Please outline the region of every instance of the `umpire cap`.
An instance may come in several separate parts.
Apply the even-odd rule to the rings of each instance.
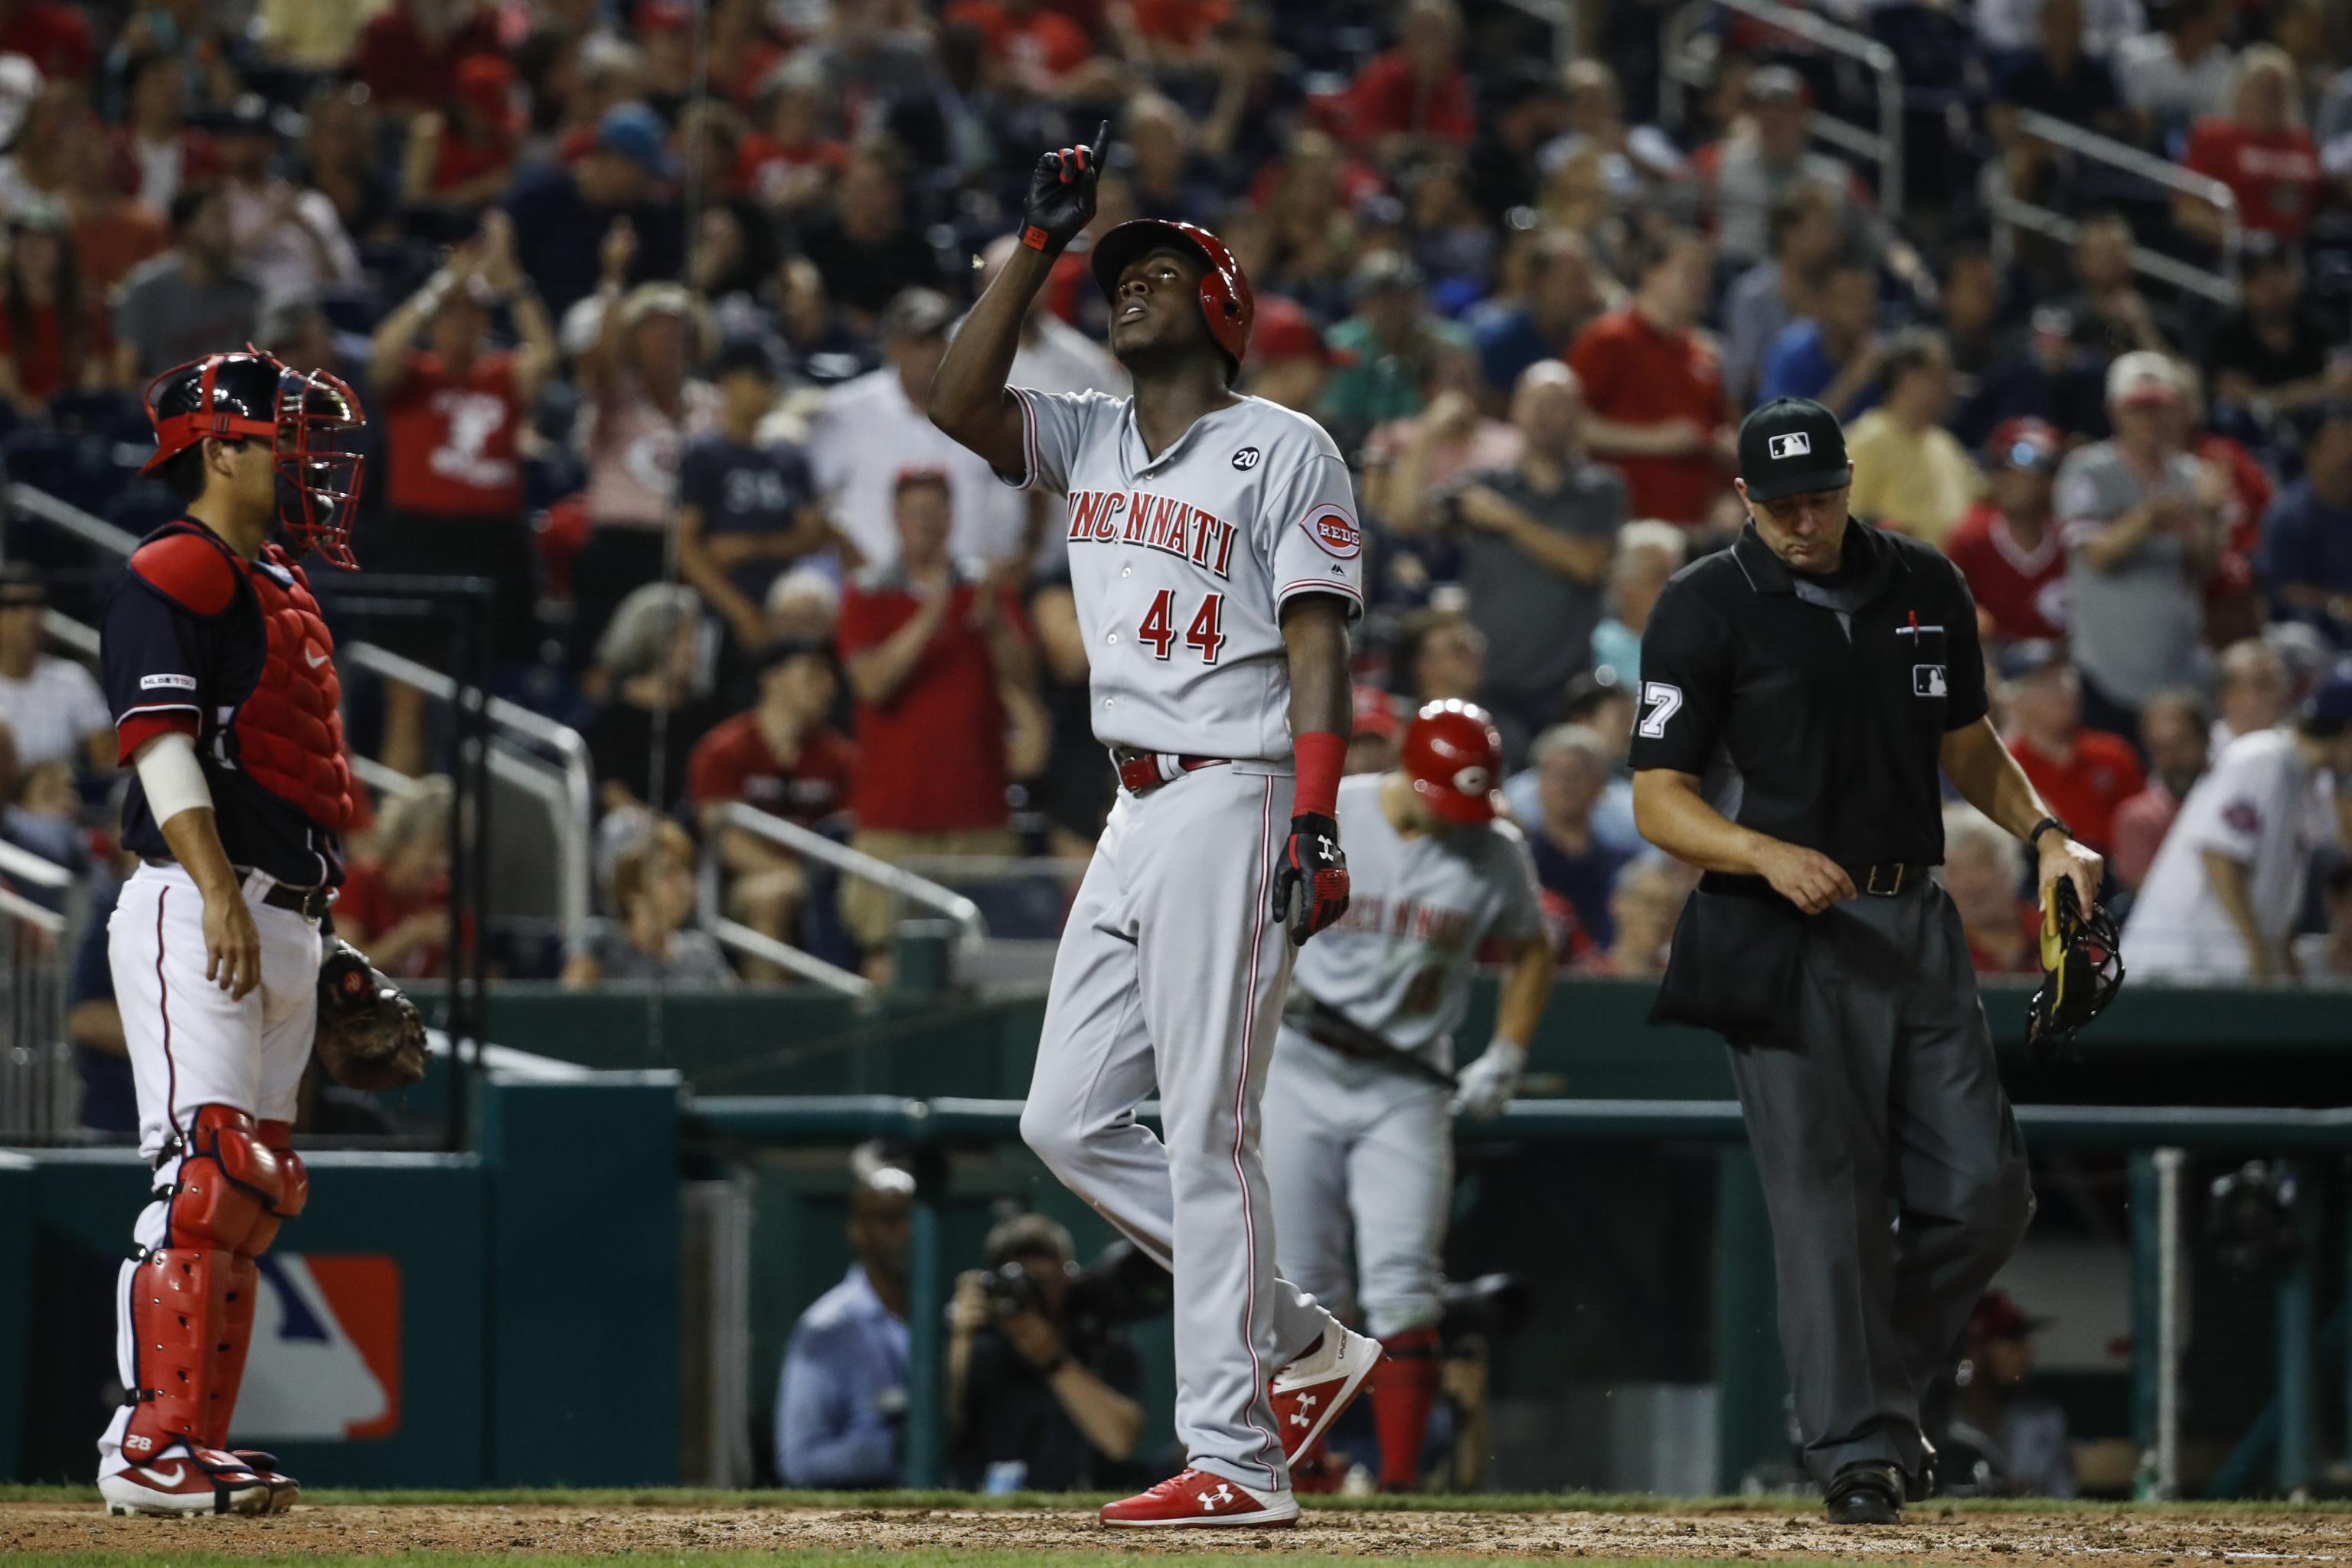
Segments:
[[[1751,500],[1763,500],[1838,489],[1850,483],[1851,467],[1842,426],[1829,408],[1811,399],[1782,397],[1754,410],[1741,425],[1738,443],[1739,475]]]

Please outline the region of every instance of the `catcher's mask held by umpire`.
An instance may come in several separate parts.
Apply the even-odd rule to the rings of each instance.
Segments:
[[[1498,731],[1482,707],[1450,698],[1423,705],[1408,729],[1400,752],[1400,765],[1412,780],[1414,794],[1431,812],[1446,822],[1465,825],[1489,822],[1496,816],[1502,750]]]
[[[2081,1028],[2089,1024],[2115,999],[2125,976],[2116,928],[2105,907],[2095,904],[2085,913],[2071,879],[2061,876],[2043,890],[2040,948],[2042,979],[2029,1004],[2029,1041],[2039,1052],[2051,1053],[2064,1051]]]
[[[1237,376],[1239,364],[1246,355],[1255,312],[1251,288],[1237,260],[1221,240],[1210,231],[1189,223],[1155,219],[1135,219],[1115,226],[1094,245],[1090,258],[1091,271],[1107,299],[1115,299],[1120,277],[1129,264],[1154,248],[1168,247],[1199,258],[1204,268],[1198,288],[1199,301],[1212,338],[1229,361],[1228,383]]]
[[[244,351],[207,355],[162,373],[150,383],[143,400],[156,437],[156,450],[140,470],[150,474],[205,439],[268,441],[274,454],[279,525],[297,554],[309,551],[343,570],[357,567],[348,542],[363,478],[364,459],[355,448],[366,417],[355,394],[342,379],[322,371],[298,373],[272,355],[249,345]]]

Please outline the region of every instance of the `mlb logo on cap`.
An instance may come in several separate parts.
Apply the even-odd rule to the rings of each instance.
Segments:
[[[1849,481],[1849,462],[1843,431],[1832,412],[1817,402],[1783,397],[1753,411],[1741,425],[1738,441],[1740,478],[1749,500],[1759,501],[1840,489]]]

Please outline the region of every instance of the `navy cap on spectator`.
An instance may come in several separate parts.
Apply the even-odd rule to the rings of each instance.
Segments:
[[[736,373],[754,374],[769,381],[776,380],[780,374],[776,357],[769,344],[756,338],[738,337],[722,343],[709,369],[712,379],[717,380]]]
[[[2304,705],[2297,721],[2298,728],[2306,734],[2320,739],[2335,739],[2352,728],[2352,659],[2339,662],[2319,683]]]
[[[595,145],[601,150],[621,155],[667,178],[674,172],[667,149],[667,132],[662,121],[650,108],[639,103],[621,103],[608,110],[598,122]]]
[[[2022,680],[2053,669],[2064,667],[2068,659],[2063,644],[2048,639],[2029,639],[2013,643],[2001,653],[1998,665],[2001,679],[2011,681]]]

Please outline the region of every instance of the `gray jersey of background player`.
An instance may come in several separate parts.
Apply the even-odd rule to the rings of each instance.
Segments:
[[[1848,518],[1852,467],[1837,419],[1811,400],[1779,399],[1750,415],[1739,434],[1740,493],[1750,521],[1736,544],[1678,572],[1659,597],[1643,638],[1633,761],[1637,824],[1646,839],[1706,872],[1678,922],[1654,1016],[1723,1032],[1774,1235],[1780,1327],[1805,1457],[1835,1523],[1892,1522],[1930,1475],[1918,1405],[1956,1343],[1971,1306],[2021,1239],[2032,1210],[2025,1154],[1999,1075],[1958,915],[1931,869],[1942,860],[1939,774],[1995,824],[2037,848],[2039,886],[2067,877],[2087,910],[2096,897],[2102,862],[2053,818],[1988,719],[1973,604],[1956,568],[1930,548]],[[1739,781],[1727,817],[1702,785],[1725,772]]]
[[[1275,1274],[1273,1216],[1257,1142],[1258,1110],[1294,949],[1345,911],[1348,887],[1333,801],[1351,724],[1347,625],[1361,605],[1361,544],[1348,472],[1329,437],[1309,418],[1233,392],[1253,312],[1245,277],[1221,241],[1197,227],[1143,222],[1117,226],[1096,240],[1088,265],[1112,305],[1108,344],[1134,380],[1131,398],[1025,392],[1007,384],[1023,318],[1062,247],[1093,219],[1097,143],[1046,154],[1033,174],[1023,240],[964,321],[930,386],[929,417],[1011,482],[1066,495],[1066,544],[1076,612],[1090,660],[1089,711],[1123,784],[1073,905],[1058,949],[1022,1132],[1048,1168],[1174,1274],[1177,1425],[1189,1461],[1178,1478],[1104,1510],[1109,1524],[1276,1523],[1297,1515],[1288,1462],[1368,1376],[1379,1352]],[[1327,1398],[1293,1426],[1276,1415],[1304,1380],[1331,1376]],[[1133,1115],[1157,1085],[1165,1142]]]

